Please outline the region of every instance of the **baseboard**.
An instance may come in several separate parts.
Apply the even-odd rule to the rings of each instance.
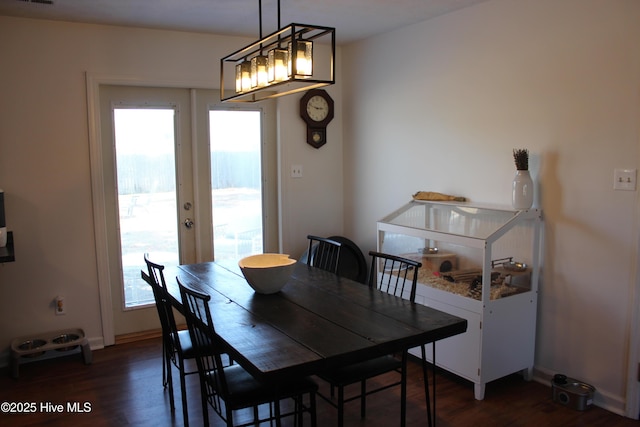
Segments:
[[[154,329],[145,331],[124,334],[115,336],[115,345],[122,344],[144,340],[149,339],[156,338],[160,338],[162,335],[162,329]]]
[[[626,400],[624,396],[616,395],[606,390],[601,390],[596,387],[596,391],[594,395],[593,404],[594,405],[613,413],[629,418],[626,408]],[[549,387],[549,396],[551,397],[552,390],[551,385],[552,378],[558,372],[552,372],[551,370],[539,367],[534,367],[533,371],[532,380]],[[420,361],[420,358],[410,354],[409,357],[413,357],[416,361]],[[635,420],[639,418],[631,418]]]
[[[97,337],[89,338],[88,337],[90,347],[92,351],[97,350],[103,349],[104,347],[104,340],[102,336]]]

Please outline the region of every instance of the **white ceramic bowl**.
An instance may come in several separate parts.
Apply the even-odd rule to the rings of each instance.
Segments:
[[[243,258],[239,262],[239,266],[248,283],[257,293],[264,294],[270,294],[278,292],[282,289],[289,279],[295,267],[296,260],[292,259],[287,254],[268,253],[264,254],[254,255]]]

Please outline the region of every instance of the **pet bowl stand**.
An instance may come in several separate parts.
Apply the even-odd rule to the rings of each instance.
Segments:
[[[10,363],[11,373],[14,378],[18,378],[19,374],[19,364],[24,363],[68,355],[73,352],[81,352],[85,364],[91,364],[92,360],[92,353],[87,339],[82,329],[67,329],[14,339],[11,344],[11,350]]]

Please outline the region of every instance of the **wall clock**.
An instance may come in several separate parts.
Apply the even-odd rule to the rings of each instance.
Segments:
[[[334,104],[333,100],[326,91],[319,89],[313,89],[306,92],[300,101],[300,115],[307,125],[307,143],[317,149],[326,143],[326,128],[328,124],[334,117]]]

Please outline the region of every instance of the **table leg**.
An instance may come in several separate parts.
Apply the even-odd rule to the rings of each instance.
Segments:
[[[428,421],[428,426],[432,427],[432,419],[431,402],[429,388],[428,371],[425,345],[421,345],[422,361],[422,367],[424,382],[425,397],[427,413]]]
[[[425,386],[425,397],[427,410],[428,424],[429,427],[435,427],[436,423],[436,362],[435,341],[432,345],[432,383],[431,400],[429,395],[430,395],[428,383],[428,374],[425,345],[421,346],[422,356],[422,367]]]
[[[432,345],[432,398],[433,402],[432,409],[432,427],[435,427],[436,423],[436,342],[434,341]]]

